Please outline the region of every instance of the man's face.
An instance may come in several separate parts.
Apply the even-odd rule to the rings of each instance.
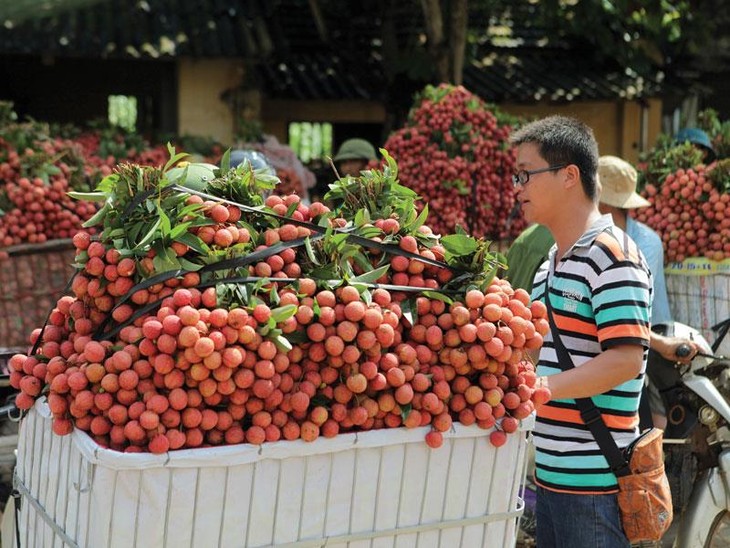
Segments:
[[[368,161],[364,159],[350,159],[346,160],[342,160],[339,164],[339,174],[343,177],[347,175],[351,176],[356,177],[360,175],[360,171],[364,170],[368,163]]]
[[[546,222],[559,206],[559,193],[560,169],[530,174],[526,183],[517,186],[515,190],[518,200],[521,204],[523,213],[527,221],[547,224]],[[538,144],[532,143],[523,143],[517,147],[517,159],[516,170],[521,171],[528,171],[543,170],[551,166],[541,155],[540,157]]]

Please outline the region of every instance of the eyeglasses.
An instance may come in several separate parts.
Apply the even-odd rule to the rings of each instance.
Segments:
[[[521,170],[516,173],[512,175],[512,180],[514,187],[523,186],[529,182],[531,174],[532,175],[562,169],[568,166],[570,164],[562,164],[534,170]]]

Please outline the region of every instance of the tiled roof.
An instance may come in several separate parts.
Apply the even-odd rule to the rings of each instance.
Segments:
[[[274,98],[330,100],[353,99],[366,100],[379,98],[376,83],[382,81],[379,74],[371,73],[372,79],[366,78],[366,72],[358,69],[356,74],[352,64],[334,54],[310,54],[306,55],[294,55],[285,60],[269,63],[262,63],[257,70],[269,97]]]
[[[181,56],[207,57],[224,56],[258,57],[264,54],[269,46],[267,22],[276,3],[259,0],[97,0],[84,3],[77,7],[69,1],[69,9],[58,8],[47,15],[0,22],[4,29],[0,33],[0,53],[30,54],[45,53],[61,56],[82,57],[96,57],[153,58]]]
[[[248,60],[255,66],[260,85],[270,97],[298,99],[382,99],[384,77],[380,57],[382,53],[377,17],[352,4],[338,13],[328,13],[325,21],[327,32],[324,38],[317,29],[309,2],[299,0],[68,0],[68,9],[57,8],[51,13],[15,21],[0,21],[0,54],[48,54],[60,57],[159,59],[179,57],[235,57]],[[464,86],[491,102],[514,101],[522,102],[628,98],[657,94],[660,81],[648,82],[617,67],[597,67],[584,62],[564,44],[548,42],[538,28],[506,29],[500,21],[481,19],[484,15],[477,14],[471,21],[487,29],[481,44],[474,45],[478,58],[464,69]],[[396,5],[396,32],[400,43],[419,39],[422,22],[417,4],[412,0],[403,0]],[[54,0],[57,5],[63,5],[65,0]]]
[[[521,102],[535,102],[542,101],[567,102],[575,100],[630,99],[655,95],[660,91],[661,79],[647,80],[629,70],[617,67],[581,66],[581,61],[564,49],[552,49],[526,48],[516,49],[503,48],[495,49],[489,54],[467,66],[463,75],[464,85],[486,100],[494,102],[508,101]]]

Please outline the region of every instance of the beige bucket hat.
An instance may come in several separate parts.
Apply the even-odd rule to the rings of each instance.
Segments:
[[[600,156],[598,166],[598,171],[600,182],[602,188],[599,201],[604,204],[623,209],[631,209],[649,206],[650,202],[643,198],[636,192],[637,178],[637,173],[634,167],[622,159],[614,156]]]

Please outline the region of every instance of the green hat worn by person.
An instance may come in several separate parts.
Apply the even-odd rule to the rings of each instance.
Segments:
[[[334,161],[353,160],[359,159],[368,160],[376,160],[376,155],[374,147],[366,140],[358,138],[353,138],[343,142],[334,158]]]

